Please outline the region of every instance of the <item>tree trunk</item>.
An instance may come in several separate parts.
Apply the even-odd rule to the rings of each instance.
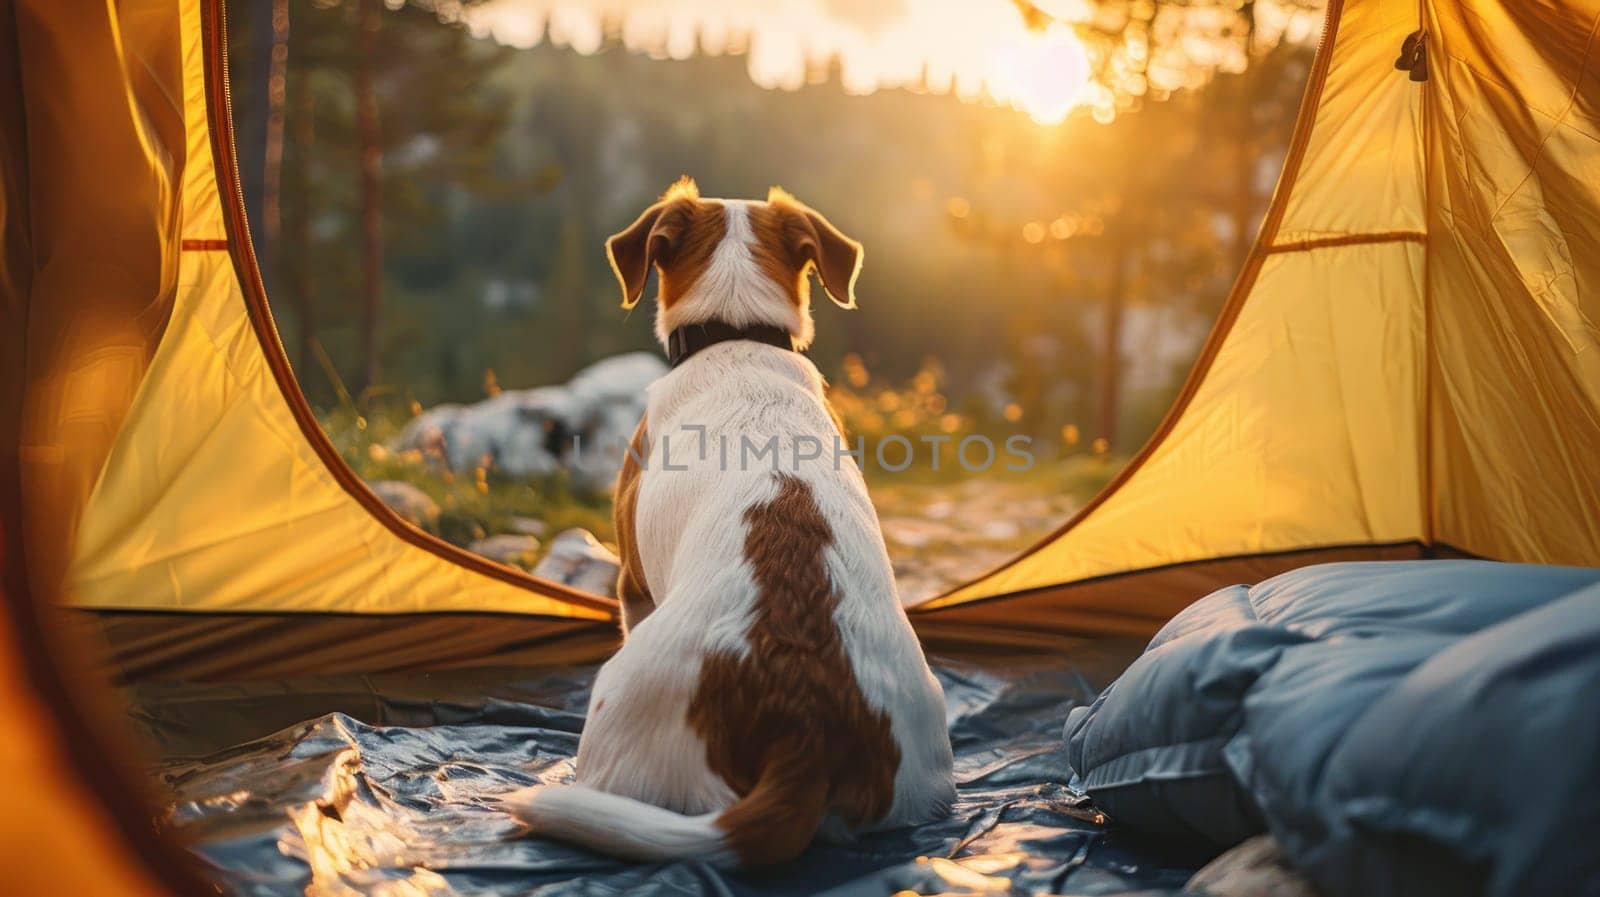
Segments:
[[[1101,313],[1101,357],[1099,361],[1099,395],[1094,412],[1094,436],[1106,440],[1106,449],[1117,447],[1117,421],[1122,403],[1122,323],[1123,307],[1128,299],[1128,260],[1134,253],[1127,235],[1117,235],[1117,245],[1112,253],[1112,271],[1110,275],[1110,287],[1106,292],[1106,305]]]
[[[266,115],[262,181],[261,232],[257,247],[261,270],[276,283],[278,272],[279,245],[281,233],[281,186],[289,41],[289,0],[271,0],[271,34],[268,75],[266,81]]]
[[[1140,166],[1125,163],[1117,167],[1118,195],[1122,200],[1122,208],[1115,221],[1107,224],[1107,238],[1111,243],[1111,269],[1102,315],[1101,348],[1097,380],[1096,437],[1107,452],[1118,447],[1123,361],[1121,350],[1124,313],[1129,297],[1129,267],[1136,242],[1142,242],[1146,237],[1139,212],[1140,205],[1149,201]],[[1145,33],[1151,33],[1158,10],[1156,2],[1145,6],[1141,18]],[[1141,77],[1148,78],[1152,55],[1146,52],[1137,70]]]
[[[253,231],[260,229],[264,216],[262,207],[264,192],[261,180],[264,168],[261,163],[265,155],[268,112],[268,103],[258,101],[270,92],[272,44],[274,39],[271,3],[257,3],[246,7],[244,45],[236,60],[243,64],[238,70],[244,81],[244,89],[255,102],[239,105],[249,112],[237,121],[236,135],[239,154],[241,186],[246,207],[246,218]]]
[[[358,150],[359,154],[362,264],[362,391],[369,390],[381,382],[383,267],[382,222],[382,158],[380,122],[373,73],[376,62],[381,0],[358,0],[358,49],[355,83]]]
[[[1120,231],[1114,238],[1113,267],[1103,309],[1101,347],[1098,383],[1096,437],[1104,440],[1108,449],[1117,447],[1122,369],[1121,346],[1124,311],[1128,286],[1128,265],[1133,253],[1129,234]]]
[[[1257,235],[1260,205],[1257,195],[1257,180],[1259,163],[1256,104],[1257,93],[1252,71],[1256,17],[1254,0],[1246,0],[1240,10],[1245,30],[1244,39],[1245,69],[1236,76],[1235,112],[1238,117],[1234,139],[1236,184],[1232,207],[1235,270],[1241,270]]]
[[[288,134],[293,163],[287,170],[290,213],[284,216],[286,251],[279,256],[285,276],[283,281],[296,317],[295,361],[302,366],[312,364],[312,347],[316,331],[316,317],[310,280],[311,246],[309,235],[313,195],[310,189],[309,171],[315,157],[314,136],[314,109],[311,88],[303,72],[291,85],[293,107],[290,113],[292,128]]]

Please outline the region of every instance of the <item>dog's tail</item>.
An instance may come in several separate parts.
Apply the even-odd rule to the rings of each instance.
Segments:
[[[724,866],[733,858],[716,823],[717,814],[686,816],[644,802],[578,785],[552,785],[526,788],[502,798],[502,805],[535,834],[573,843],[622,859],[649,861],[696,857]]]
[[[748,793],[722,812],[695,816],[683,815],[637,800],[577,785],[538,786],[515,792],[502,799],[503,806],[535,834],[577,844],[619,858],[642,861],[698,858],[719,866],[763,866],[787,861],[799,855],[815,836],[826,811],[828,784],[797,751],[770,752],[759,779]]]

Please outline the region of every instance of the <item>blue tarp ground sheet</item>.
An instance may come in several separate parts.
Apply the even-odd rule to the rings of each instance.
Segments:
[[[1206,856],[1103,826],[1084,799],[1070,790],[1061,728],[1071,708],[1091,701],[1136,651],[1091,644],[1060,662],[1010,663],[1007,672],[965,663],[934,663],[947,695],[960,798],[951,818],[914,829],[869,835],[850,847],[814,844],[796,863],[759,874],[722,872],[697,862],[629,865],[550,841],[516,837],[516,824],[496,808],[496,795],[532,783],[569,779],[593,669],[522,671],[516,681],[468,696],[445,676],[401,685],[379,681],[153,687],[134,692],[134,719],[157,748],[156,773],[168,801],[164,822],[211,870],[226,892],[242,895],[337,894],[474,895],[888,895],[897,893],[1082,894],[1175,894]],[[263,731],[290,708],[320,704],[356,709],[313,716],[253,740],[215,751],[217,733]]]

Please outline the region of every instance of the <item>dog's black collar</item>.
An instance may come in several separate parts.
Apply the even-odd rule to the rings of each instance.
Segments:
[[[739,340],[753,341],[796,352],[791,333],[785,328],[772,325],[761,324],[744,327],[735,327],[720,321],[710,321],[702,323],[685,325],[674,330],[668,335],[667,352],[670,365],[676,367],[698,352],[717,343]]]

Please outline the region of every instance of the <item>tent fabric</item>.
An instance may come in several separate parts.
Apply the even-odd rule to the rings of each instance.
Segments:
[[[238,681],[296,676],[311,670],[329,674],[527,664],[583,663],[611,655],[621,640],[618,628],[610,622],[585,619],[558,619],[514,613],[292,614],[242,613],[182,614],[130,611],[82,613],[72,622],[101,636],[106,645],[105,664],[128,681]]]
[[[48,126],[30,134],[23,88],[25,62],[51,50],[31,43],[43,18],[59,25],[68,13],[46,10],[24,22],[13,0],[0,0],[0,721],[0,767],[7,774],[5,812],[0,815],[0,862],[6,870],[5,892],[20,894],[76,893],[85,897],[148,897],[176,893],[200,894],[200,883],[169,845],[158,839],[117,756],[104,749],[103,732],[86,725],[87,718],[115,719],[74,689],[56,665],[76,644],[47,642],[46,634],[56,628],[49,609],[34,602],[28,582],[20,473],[24,407],[38,397],[26,393],[30,306],[34,283],[32,209],[50,210],[52,200],[30,203],[30,171],[48,170],[57,160],[33,156],[28,143]],[[103,46],[104,32],[80,15],[85,55]],[[56,271],[41,278],[46,291],[56,289],[69,272]],[[93,87],[80,80],[62,87],[64,94],[80,97]],[[161,264],[146,258],[143,270],[157,270]],[[33,314],[48,322],[50,312],[36,309]],[[36,534],[43,539],[56,532],[52,527]]]
[[[1322,564],[1212,594],[1173,619],[1138,660],[1090,706],[1073,709],[1066,727],[1069,761],[1084,790],[1118,822],[1149,832],[1199,839],[1224,847],[1269,830],[1292,861],[1332,897],[1405,897],[1577,893],[1600,881],[1600,820],[1592,810],[1600,795],[1600,724],[1592,700],[1600,682],[1600,570],[1476,561]]]
[[[1069,651],[1075,634],[1098,633],[1100,637],[1112,635],[1147,637],[1171,617],[1222,583],[1254,583],[1306,565],[1349,560],[1407,560],[1466,556],[1446,546],[1426,547],[1412,541],[1395,545],[1366,545],[1292,551],[1190,562],[1159,569],[1109,575],[1075,583],[971,601],[927,611],[913,609],[912,620],[924,643],[940,650],[1005,654],[1020,650]]]
[[[1600,86],[1595,72],[1600,2],[1407,0],[1334,0],[1285,168],[1257,244],[1184,391],[1155,436],[1116,481],[1059,532],[1017,560],[925,605],[926,611],[1021,592],[1046,593],[1052,613],[1157,625],[1186,599],[1166,586],[1184,564],[1297,550],[1414,543],[1423,557],[1443,550],[1516,562],[1600,564],[1600,152]],[[1405,36],[1422,30],[1430,77],[1418,83],[1393,65]],[[1136,571],[1110,596],[1075,585]]]
[[[154,897],[168,892],[148,867],[148,858],[137,853],[115,815],[105,805],[105,795],[93,788],[70,758],[69,740],[58,724],[59,710],[34,689],[25,656],[30,649],[19,643],[25,636],[8,613],[0,613],[0,711],[6,722],[0,729],[0,762],[8,775],[6,812],[0,815],[0,856],[7,864],[8,894],[80,894],[86,897]]]
[[[1064,529],[1000,569],[912,610],[923,635],[953,645],[1057,649],[1081,634],[1148,634],[1199,594],[1317,560],[1471,555],[1535,563],[1600,564],[1600,309],[1600,197],[1592,40],[1600,2],[1334,0],[1281,180],[1254,250],[1181,397],[1145,450]],[[472,556],[397,519],[336,455],[298,389],[275,331],[249,241],[232,148],[221,0],[137,0],[83,20],[41,0],[13,0],[19,49],[9,137],[31,164],[6,163],[7,216],[5,253],[20,263],[4,283],[7,319],[26,323],[5,337],[23,360],[21,410],[5,416],[22,468],[20,490],[34,590],[103,617],[121,670],[178,670],[152,626],[224,632],[247,615],[393,619],[370,625],[376,669],[454,664],[460,645],[395,652],[396,634],[425,614],[521,615],[527,622],[484,653],[490,659],[572,633],[599,652],[616,605]],[[1393,68],[1403,37],[1421,28],[1432,65],[1422,83]],[[187,670],[223,676],[227,658],[195,655]],[[256,633],[291,631],[263,618]]]
[[[13,277],[27,285],[17,298],[26,390],[16,438],[24,473],[21,485],[30,544],[29,568],[39,586],[65,577],[74,530],[102,464],[168,320],[178,277],[178,189],[187,161],[182,108],[174,102],[180,84],[177,9],[168,4],[130,3],[120,16],[82,16],[60,4],[16,4],[14,23],[23,115],[19,122],[27,168],[20,180],[27,218],[18,222],[28,249]]]
[[[65,595],[73,606],[155,610],[402,613],[429,610],[507,612],[605,619],[611,614],[606,602],[512,574],[400,524],[332,454],[283,362],[262,298],[242,219],[237,216],[237,185],[224,109],[216,109],[226,73],[206,62],[220,53],[220,6],[202,16],[199,2],[181,6],[195,21],[184,31],[184,98],[189,142],[197,158],[186,169],[182,199],[183,245],[172,324],[157,349],[84,512]],[[224,146],[222,167],[213,162],[212,146]],[[229,198],[218,188],[219,167]]]
[[[614,604],[479,558],[412,527],[391,513],[337,456],[296,387],[266,308],[240,207],[229,123],[220,0],[137,0],[87,14],[52,3],[17,0],[4,8],[17,48],[6,98],[5,234],[4,327],[6,378],[5,450],[21,470],[14,486],[28,538],[26,563],[33,593],[87,610],[172,613],[168,644],[207,614],[392,615],[390,625],[374,625],[373,655],[423,668],[436,660],[413,625],[410,657],[395,657],[396,631],[422,613],[516,615],[502,642],[479,638],[487,657],[581,633],[592,654],[610,649],[593,634],[612,625]],[[123,671],[159,663],[113,644]],[[363,644],[345,644],[345,657],[363,656]]]

